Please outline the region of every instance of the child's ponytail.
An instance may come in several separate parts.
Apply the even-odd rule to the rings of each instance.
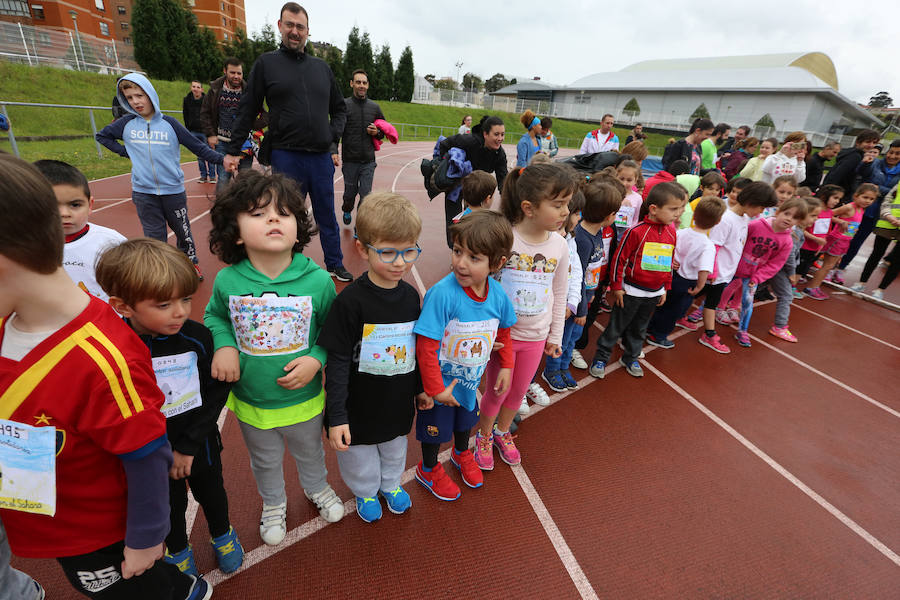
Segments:
[[[543,200],[571,195],[578,188],[577,179],[572,168],[556,163],[537,163],[529,166],[517,169],[508,174],[505,180],[501,197],[501,211],[513,225],[518,223],[525,217],[521,207],[523,202],[527,201],[537,208]]]

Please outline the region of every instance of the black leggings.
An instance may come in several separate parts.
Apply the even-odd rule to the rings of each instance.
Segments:
[[[799,252],[799,260],[796,269],[796,274],[802,277],[806,277],[810,268],[814,263],[819,253],[820,252],[815,250],[801,249]]]
[[[863,283],[867,282],[877,266],[879,262],[885,254],[890,244],[893,240],[876,234],[873,249],[865,265],[859,281]],[[900,272],[900,242],[897,242],[888,257],[889,265],[878,287],[883,290],[890,285]]]
[[[440,444],[436,443],[429,443],[421,442],[422,449],[423,461],[424,467],[431,469],[437,465],[438,461],[438,456],[440,448]],[[469,443],[470,431],[454,431],[454,447],[457,452],[461,453],[467,450]]]

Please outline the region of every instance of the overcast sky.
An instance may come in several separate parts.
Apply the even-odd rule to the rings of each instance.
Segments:
[[[345,47],[349,30],[355,25],[370,34],[374,49],[389,43],[395,66],[404,45],[411,45],[417,74],[457,77],[456,61],[463,62],[461,73],[470,71],[485,79],[498,72],[521,79],[537,76],[551,83],[566,85],[588,74],[617,70],[640,60],[668,58],[822,51],[836,64],[840,93],[863,104],[876,92],[886,89],[900,106],[900,71],[897,67],[897,34],[900,21],[900,2],[850,3],[833,0],[761,0],[737,3],[724,0],[683,0],[676,2],[640,0],[605,2],[582,0],[495,2],[488,0],[457,0],[453,2],[345,0],[307,0],[301,3],[310,14],[311,39]],[[283,0],[244,0],[249,32],[256,32],[266,23],[276,23]]]

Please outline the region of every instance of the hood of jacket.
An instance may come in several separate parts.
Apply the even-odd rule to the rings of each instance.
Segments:
[[[244,260],[232,266],[241,276],[259,284],[286,283],[299,279],[311,272],[319,269],[312,260],[300,253],[295,253],[289,266],[277,277],[273,279],[262,273],[253,266],[249,260]]]
[[[141,87],[151,102],[154,109],[154,113],[150,120],[151,122],[161,120],[162,118],[158,94],[149,79],[144,75],[137,73],[130,73],[120,78],[117,82],[117,96],[122,108],[128,113],[143,118],[132,108],[119,87],[122,81],[130,81]]]

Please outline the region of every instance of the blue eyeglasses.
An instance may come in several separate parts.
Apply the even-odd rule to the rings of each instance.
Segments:
[[[405,263],[411,263],[417,260],[422,250],[417,244],[415,247],[409,247],[404,249],[388,248],[376,248],[370,244],[366,244],[366,247],[377,253],[381,261],[385,263],[394,263],[398,257],[402,258]]]

